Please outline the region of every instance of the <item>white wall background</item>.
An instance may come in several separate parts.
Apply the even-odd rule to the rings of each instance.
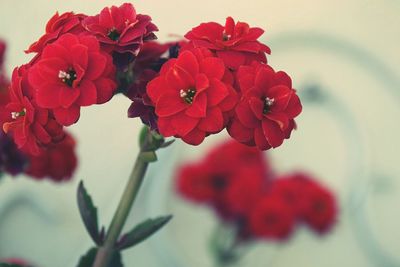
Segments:
[[[305,105],[304,113],[298,121],[299,129],[290,141],[270,154],[281,172],[296,168],[305,168],[314,172],[339,195],[342,215],[335,231],[325,239],[317,238],[302,230],[287,246],[259,245],[245,260],[253,266],[299,267],[320,266],[385,267],[400,266],[400,233],[398,226],[400,222],[399,207],[400,203],[398,153],[400,128],[398,124],[400,93],[400,1],[394,0],[308,0],[288,1],[257,0],[239,1],[219,0],[185,1],[181,0],[153,1],[135,1],[138,12],[150,14],[160,29],[159,40],[166,40],[169,34],[183,34],[192,27],[204,21],[218,21],[222,23],[227,15],[267,30],[262,40],[271,45],[273,53],[269,58],[270,63],[278,69],[285,69],[293,76],[296,87],[300,89],[315,84],[321,86],[322,93],[331,95],[335,101]],[[75,189],[82,178],[100,210],[101,223],[108,224],[137,152],[136,138],[140,123],[125,116],[130,101],[119,96],[106,105],[84,109],[79,123],[70,129],[78,139],[80,165],[73,182],[61,186],[46,182],[37,183],[25,177],[3,179],[0,183],[0,257],[24,257],[44,267],[73,267],[78,257],[91,243],[80,221],[75,201]],[[214,223],[212,216],[203,209],[196,209],[174,197],[171,188],[171,165],[190,157],[197,157],[218,138],[210,138],[204,145],[196,149],[180,144],[164,152],[159,163],[153,166],[139,200],[136,204],[130,224],[147,216],[173,212],[177,216],[161,235],[124,254],[126,266],[167,267],[208,267],[207,252],[204,247],[207,234]],[[95,15],[106,5],[119,4],[124,1],[100,1],[0,0],[0,37],[8,41],[7,66],[10,74],[13,67],[27,62],[29,57],[22,52],[43,33],[46,21],[56,12],[73,11]],[[177,258],[176,251],[184,255]],[[378,243],[370,243],[375,238]]]

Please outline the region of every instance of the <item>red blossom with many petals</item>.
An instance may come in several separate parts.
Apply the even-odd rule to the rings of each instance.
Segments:
[[[160,133],[166,137],[171,136],[181,137],[186,143],[197,145],[201,143],[207,135],[220,132],[224,128],[226,121],[224,117],[224,113],[229,112],[234,106],[236,102],[236,93],[232,87],[222,81],[225,73],[225,66],[222,60],[214,57],[205,55],[205,53],[196,48],[193,52],[188,50],[181,53],[177,59],[171,59],[163,65],[159,76],[150,82],[147,87],[147,93],[154,104],[156,113],[158,117],[158,125]]]
[[[280,146],[285,138],[289,138],[291,132],[295,127],[294,118],[300,114],[302,107],[298,96],[292,86],[291,78],[283,71],[276,72],[267,65],[254,63],[250,66],[244,66],[240,67],[237,73],[237,79],[242,95],[241,99],[235,109],[235,115],[227,129],[230,135],[238,141],[245,144],[253,146],[256,145],[259,149],[263,150]]]
[[[89,106],[95,104],[101,104],[110,100],[117,86],[114,80],[115,76],[115,68],[112,62],[112,57],[102,51],[96,38],[89,36],[78,36],[67,33],[62,36],[55,42],[46,46],[40,59],[33,65],[29,74],[29,80],[35,90],[35,96],[37,103],[40,107],[51,109],[58,122],[67,126],[73,124],[79,119],[81,106]]]
[[[262,200],[258,202],[252,211],[249,220],[249,224],[250,232],[255,236],[262,238],[269,239],[284,240],[289,237],[295,225],[295,218],[289,206],[283,201],[279,197],[269,196],[265,196]]]
[[[84,32],[85,30],[82,25],[82,20],[87,16],[83,14],[76,14],[72,12],[66,12],[61,15],[57,12],[48,22],[46,26],[45,33],[39,40],[30,45],[30,47],[24,52],[29,53],[35,52],[40,54],[43,50],[46,45],[51,43],[57,40],[61,35],[66,33],[79,34]],[[32,62],[36,60],[39,57],[35,57]]]
[[[60,142],[56,144],[51,145],[39,154],[37,155],[30,155],[28,159],[28,166],[25,173],[35,179],[40,180],[46,178],[56,182],[66,181],[71,179],[76,168],[78,163],[77,158],[75,151],[76,142],[72,136],[68,134],[66,134],[64,139]]]
[[[12,134],[14,140],[18,147],[27,153],[32,154],[39,154],[41,147],[57,142],[63,138],[64,134],[62,130],[63,126],[56,122],[51,112],[44,108],[38,106],[35,99],[33,99],[33,90],[28,81],[28,65],[24,65],[15,69],[12,76],[12,81],[10,91],[10,103],[5,107],[9,113],[8,122],[4,123],[3,128],[6,133]]]
[[[158,30],[156,26],[151,21],[151,17],[147,15],[137,14],[135,9],[131,3],[125,3],[118,7],[114,6],[105,8],[97,15],[88,17],[82,22],[87,31],[95,36],[106,50],[110,52],[115,51],[119,53],[130,53],[136,56],[140,50],[140,48],[144,41],[156,39],[156,37],[153,32]]]
[[[265,32],[261,28],[251,27],[246,23],[240,22],[235,23],[231,17],[227,17],[225,27],[215,22],[203,23],[189,31],[185,36],[190,42],[189,44],[194,47],[204,47],[216,53],[223,60],[227,67],[234,69],[236,69],[240,66],[249,64],[254,60],[261,62],[266,63],[266,58],[265,53],[271,54],[269,47],[261,43],[257,39]]]

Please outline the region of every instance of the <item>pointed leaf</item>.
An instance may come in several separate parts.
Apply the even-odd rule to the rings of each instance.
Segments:
[[[97,248],[94,247],[94,248],[89,249],[89,250],[86,254],[81,257],[77,266],[78,267],[89,267],[93,265],[97,252]]]
[[[153,219],[149,219],[139,224],[121,238],[117,245],[117,250],[122,250],[136,245],[143,241],[152,235],[160,229],[170,221],[173,215],[167,215],[169,216],[164,216]]]
[[[167,141],[163,143],[160,147],[163,148],[165,148],[169,146],[175,142],[176,140],[177,139],[174,139]]]
[[[90,196],[87,192],[84,186],[82,180],[79,185],[77,195],[78,205],[81,217],[86,228],[89,234],[93,240],[97,245],[101,246],[103,241],[99,232],[97,212],[97,208],[94,205]]]

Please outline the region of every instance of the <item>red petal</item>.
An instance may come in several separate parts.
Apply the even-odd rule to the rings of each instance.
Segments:
[[[191,117],[196,118],[202,118],[206,116],[207,102],[207,96],[205,92],[201,92],[203,93],[196,94],[194,98],[193,103],[186,109],[185,114]]]
[[[93,82],[88,80],[83,80],[79,86],[80,94],[79,98],[77,102],[80,106],[89,106],[97,103],[97,89]]]
[[[45,47],[42,54],[42,59],[46,59],[55,58],[62,60],[62,61],[71,63],[70,52],[63,46],[59,44],[55,43],[54,43]]]
[[[97,100],[96,104],[102,104],[108,102],[112,97],[114,93],[117,88],[117,85],[113,80],[105,78],[100,78],[95,81],[95,85],[97,89]]]
[[[171,87],[179,90],[182,89],[187,89],[193,87],[194,87],[195,84],[194,77],[184,70],[180,68],[173,67],[167,72],[166,77],[166,84]]]
[[[89,53],[89,58],[88,65],[85,72],[85,79],[94,80],[100,77],[103,73],[106,67],[107,60],[105,56],[98,53]]]
[[[228,96],[229,92],[227,86],[223,83],[220,81],[216,79],[212,79],[210,85],[211,86],[207,89],[208,103],[209,107],[212,107],[217,105]]]
[[[160,117],[158,120],[157,124],[160,132],[164,137],[168,137],[176,135],[176,132],[173,126],[172,125],[170,117]]]
[[[236,69],[240,67],[239,66],[243,65],[245,61],[245,57],[243,53],[235,51],[226,50],[224,51],[217,51],[217,56],[222,59],[225,64],[228,68]]]
[[[225,29],[225,33],[228,35],[233,35],[234,33],[235,23],[232,17],[228,17],[226,18]]]
[[[276,122],[278,124],[282,131],[283,131],[287,128],[289,124],[289,120],[288,116],[284,113],[283,112],[277,113],[275,113],[271,112],[273,113],[269,113],[265,116],[269,119]]]
[[[78,98],[80,95],[80,90],[75,88],[71,88],[66,86],[64,86],[60,88],[59,95],[59,102],[62,108],[69,108]]]
[[[249,66],[242,66],[238,69],[236,77],[240,87],[241,92],[245,92],[249,90],[254,87],[255,72],[253,67]]]
[[[200,62],[200,72],[205,74],[209,79],[215,78],[219,80],[221,80],[224,75],[225,71],[225,66],[222,60],[218,58],[211,57],[207,57],[209,58],[206,58]]]
[[[291,97],[289,102],[286,108],[285,112],[287,113],[288,117],[293,118],[297,117],[301,112],[302,110],[302,105],[298,96],[294,93]]]
[[[260,128],[256,128],[254,131],[254,139],[257,147],[261,150],[266,150],[271,148],[271,147],[267,141],[265,136],[264,135],[263,130]]]
[[[222,113],[219,108],[213,108],[207,110],[207,114],[205,118],[201,119],[198,125],[199,129],[208,133],[215,133],[219,132],[223,129],[224,125],[223,126],[224,121]]]
[[[228,127],[227,130],[231,137],[238,141],[242,143],[246,143],[252,141],[253,137],[253,130],[245,127],[238,120],[234,118],[231,123]]]
[[[86,70],[88,65],[88,48],[85,46],[80,44],[72,47],[70,54],[72,55],[73,63],[74,71],[75,69],[78,79],[84,75],[79,75],[78,70],[79,69],[81,69]]]
[[[173,115],[187,108],[187,104],[183,102],[179,95],[165,94],[158,99],[158,100],[156,104],[156,114],[161,117],[165,117]]]
[[[277,123],[268,119],[264,119],[262,122],[262,127],[264,135],[271,146],[275,148],[276,147],[280,146],[283,142],[284,138],[284,134]]]
[[[254,115],[260,120],[262,119],[263,115],[264,103],[259,98],[251,97],[249,101],[249,103],[250,107],[253,112]]]
[[[271,112],[282,111],[286,109],[291,98],[294,94],[294,90],[282,85],[278,85],[273,87],[268,90],[267,95],[269,97],[274,99],[274,102],[271,108]]]
[[[202,74],[197,74],[196,76],[195,83],[196,81],[195,89],[196,87],[196,92],[199,93],[202,91],[203,91],[209,87],[209,80],[206,75]]]
[[[36,123],[34,123],[31,127],[32,130],[35,136],[41,143],[46,144],[50,143],[51,142],[51,138],[50,136],[40,124]]]
[[[234,89],[232,86],[227,86],[228,92],[229,93],[227,97],[219,104],[219,108],[224,112],[230,111],[235,107],[237,102],[238,102],[238,94]]]
[[[193,145],[198,145],[203,142],[203,141],[205,138],[205,134],[204,132],[197,129],[194,129],[193,131],[186,135],[182,137],[182,140],[187,143]]]
[[[185,115],[181,113],[171,117],[171,123],[175,130],[176,134],[180,136],[184,136],[186,135],[196,127],[199,121],[199,119],[186,116]]]
[[[190,40],[195,39],[205,39],[210,41],[213,42],[218,39],[218,40],[221,39],[222,41],[222,33],[224,29],[225,28],[221,25],[217,23],[213,22],[208,22],[210,23],[203,23],[198,26],[194,28],[184,36],[186,38]]]
[[[288,87],[288,88],[292,88],[292,81],[289,75],[282,71],[278,71],[275,75],[275,79],[277,84],[284,85]]]
[[[197,59],[193,53],[189,51],[185,51],[181,53],[177,59],[175,66],[176,68],[180,68],[182,70],[186,72],[192,77],[194,78],[199,71],[199,65]]]
[[[65,126],[69,126],[77,122],[80,116],[80,107],[75,105],[67,109],[60,108],[56,109],[53,110],[55,118],[57,121],[59,123]]]
[[[259,127],[260,123],[260,121],[254,114],[250,107],[250,105],[246,99],[241,101],[240,101],[236,107],[235,111],[238,118],[241,123],[246,127],[250,128],[254,128]]]
[[[258,70],[256,75],[255,78],[255,85],[257,88],[264,89],[264,92],[269,88],[273,86],[275,82],[274,78],[274,74],[275,74],[272,68],[268,67],[267,65],[263,65],[263,67]]]
[[[60,106],[61,105],[60,100],[60,90],[65,86],[60,84],[56,84],[52,83],[54,84],[44,84],[40,89],[36,91],[36,101],[39,106],[45,108],[55,108]]]

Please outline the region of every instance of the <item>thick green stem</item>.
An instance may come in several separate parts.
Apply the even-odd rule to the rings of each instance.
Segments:
[[[129,179],[122,196],[107,233],[105,241],[103,245],[98,250],[93,267],[106,267],[109,263],[114,252],[114,247],[120,235],[125,223],[139,190],[143,180],[148,166],[148,162],[144,161],[141,157],[143,146],[138,156],[135,163],[134,167],[130,175]]]

